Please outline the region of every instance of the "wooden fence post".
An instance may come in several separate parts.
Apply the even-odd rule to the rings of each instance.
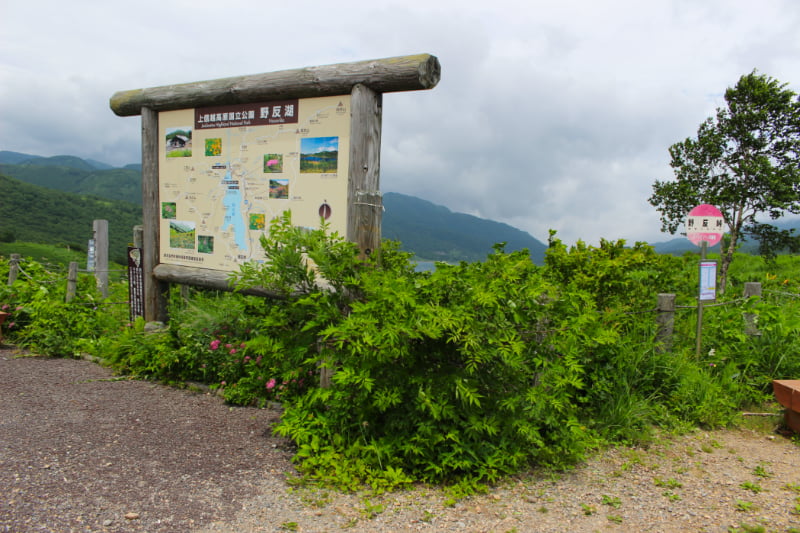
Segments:
[[[78,262],[70,262],[69,266],[67,282],[67,288],[65,300],[68,304],[75,296],[77,291],[77,289]]]
[[[143,245],[143,237],[144,229],[142,225],[137,225],[133,227],[133,247],[142,249]]]
[[[9,269],[8,285],[11,286],[16,281],[19,271],[20,254],[10,254]]]
[[[103,298],[108,298],[109,294],[108,279],[109,279],[108,264],[108,221],[99,219],[93,221],[93,231],[95,243],[95,275],[97,286],[101,291]]]
[[[657,317],[656,352],[661,353],[672,350],[675,313],[675,304],[676,294],[662,293],[658,295],[657,306]]]
[[[745,329],[745,334],[752,336],[759,336],[761,333],[757,326],[757,315],[752,313],[744,313]],[[762,294],[762,287],[760,282],[745,282],[744,297],[747,298],[753,297],[760,298]]]

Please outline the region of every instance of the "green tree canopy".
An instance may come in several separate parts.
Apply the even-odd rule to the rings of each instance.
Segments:
[[[716,116],[706,119],[699,127],[696,138],[689,138],[670,147],[671,163],[676,179],[672,181],[655,181],[649,202],[661,212],[662,230],[674,234],[685,219],[692,207],[704,203],[717,206],[725,218],[729,232],[722,251],[721,286],[724,291],[728,268],[739,240],[748,235],[759,239],[761,254],[771,258],[781,248],[798,246],[798,240],[791,230],[781,230],[763,220],[768,216],[772,221],[788,213],[800,214],[800,101],[795,93],[777,80],[754,71],[740,78],[736,85],[725,92],[726,107],[716,109]]]

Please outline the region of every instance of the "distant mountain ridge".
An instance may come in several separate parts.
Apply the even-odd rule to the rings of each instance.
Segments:
[[[78,194],[123,201],[141,205],[141,169],[128,166],[124,168],[115,168],[104,163],[89,161],[73,156],[65,155],[45,157],[6,151],[0,151],[0,174],[12,177],[24,182],[52,189]]]
[[[542,263],[546,246],[527,233],[506,224],[460,213],[455,213],[446,208],[412,196],[388,192],[383,197],[385,211],[382,224],[383,238],[401,241],[404,250],[414,253],[421,260],[435,260],[452,262],[484,260],[491,252],[495,243],[505,242],[507,251],[528,249],[534,262]],[[71,156],[44,157],[0,150],[0,173],[25,183],[48,189],[122,202],[119,209],[126,210],[134,203],[141,219],[141,165],[133,164],[120,168]],[[35,208],[39,193],[26,189],[26,195],[16,198],[27,198],[30,205],[21,207],[37,212],[39,218],[47,222],[48,214]],[[54,231],[69,222],[63,219],[49,221]],[[46,203],[51,206],[55,200],[48,195]],[[18,238],[28,232],[16,231]],[[123,241],[130,240],[130,229]],[[65,196],[65,201],[75,201]]]
[[[504,242],[506,251],[528,250],[533,261],[539,264],[543,263],[546,246],[526,232],[506,224],[461,213],[454,213],[447,208],[416,197],[387,191],[383,196],[384,211],[382,225],[382,238],[401,241],[404,249],[415,252],[418,257],[430,260],[447,261],[481,261],[492,251],[494,244]]]
[[[81,170],[107,170],[115,168],[111,165],[91,159],[82,159],[76,156],[62,155],[47,157],[10,151],[0,151],[0,164],[51,166],[62,166],[74,168]]]

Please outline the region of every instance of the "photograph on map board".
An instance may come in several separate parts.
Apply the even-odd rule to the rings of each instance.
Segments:
[[[220,156],[222,153],[222,138],[206,138],[205,141],[205,156]]]
[[[251,213],[249,216],[249,230],[264,230],[266,226],[265,221],[265,214],[261,213]]]
[[[212,254],[214,250],[214,237],[206,235],[198,235],[198,253]]]
[[[163,219],[176,219],[176,211],[177,207],[175,202],[161,202],[161,215]]]
[[[289,199],[289,179],[269,179],[269,199]]]
[[[265,154],[264,156],[263,173],[283,173],[283,154]]]
[[[195,223],[188,221],[181,221],[171,220],[169,228],[169,244],[171,248],[194,249],[195,247]]]
[[[301,139],[300,156],[300,173],[336,173],[338,168],[339,136],[335,137],[310,137]]]
[[[168,128],[166,131],[166,157],[192,157],[192,126],[182,126],[184,127]]]

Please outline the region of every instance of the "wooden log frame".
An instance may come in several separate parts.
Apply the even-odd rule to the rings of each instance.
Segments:
[[[266,101],[293,98],[305,98],[349,94],[354,86],[361,84],[378,93],[430,89],[436,86],[440,79],[441,69],[437,58],[429,54],[414,55],[295,69],[268,73],[118,92],[111,97],[110,107],[118,116],[133,116],[141,114],[143,108],[159,111]]]
[[[145,320],[166,322],[167,318],[165,294],[170,282],[194,285],[223,290],[231,290],[227,273],[215,270],[158,263],[160,240],[158,182],[159,177],[158,138],[158,112],[171,110],[234,104],[244,104],[291,98],[305,98],[351,94],[350,164],[348,171],[348,202],[347,239],[358,244],[363,258],[379,250],[381,238],[382,201],[379,184],[382,111],[382,93],[389,92],[431,89],[440,81],[441,69],[437,58],[429,54],[414,55],[313,67],[207,81],[117,92],[110,98],[110,108],[119,116],[142,115],[142,166],[143,230],[142,234]],[[265,296],[276,296],[268,290],[255,288],[246,292]]]

